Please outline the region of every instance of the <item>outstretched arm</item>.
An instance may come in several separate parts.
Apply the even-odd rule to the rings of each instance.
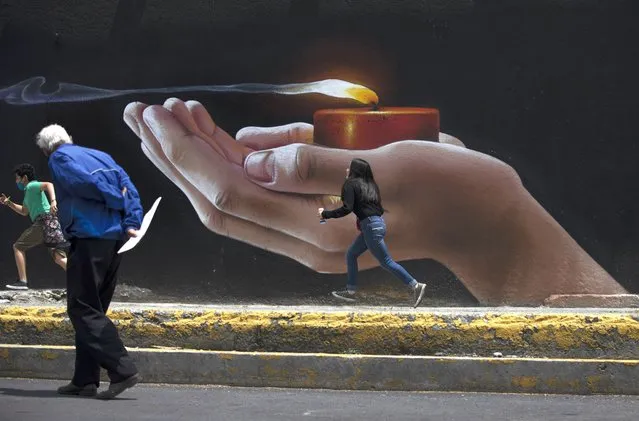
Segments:
[[[1,195],[0,196],[0,203],[8,207],[14,211],[15,212],[23,216],[27,216],[29,213],[29,211],[27,207],[23,205],[19,205],[11,201],[10,198],[3,194]]]
[[[344,189],[343,206],[334,210],[328,211],[324,210],[321,214],[322,218],[326,219],[335,218],[340,218],[345,216],[349,214],[353,211],[354,207],[355,195],[354,188],[351,184],[347,184]]]

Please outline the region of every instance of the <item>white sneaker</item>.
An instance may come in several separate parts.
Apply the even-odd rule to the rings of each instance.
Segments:
[[[332,296],[341,300],[349,302],[355,302],[357,301],[356,294],[354,293],[350,293],[348,290],[344,289],[345,290],[334,291],[332,292]]]
[[[9,289],[18,290],[28,290],[28,285],[26,281],[21,281],[19,280],[11,284],[8,284],[5,286]]]
[[[419,305],[422,301],[424,297],[426,291],[425,286],[426,288],[426,284],[422,283],[418,283],[414,290],[414,294],[415,300],[414,308],[418,307]]]

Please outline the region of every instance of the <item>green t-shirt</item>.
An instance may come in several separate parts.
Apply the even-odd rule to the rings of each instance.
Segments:
[[[51,212],[50,211],[50,205],[46,195],[41,189],[42,183],[37,181],[30,181],[25,188],[25,192],[23,204],[28,208],[31,220],[34,221],[39,215]]]

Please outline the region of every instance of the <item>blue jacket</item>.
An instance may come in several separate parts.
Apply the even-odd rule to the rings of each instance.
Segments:
[[[143,212],[138,192],[125,171],[107,154],[103,152],[66,143],[49,156],[49,165],[58,200],[58,217],[67,238],[80,238],[123,239],[128,228],[140,229]],[[125,195],[121,194],[124,187],[128,190]]]

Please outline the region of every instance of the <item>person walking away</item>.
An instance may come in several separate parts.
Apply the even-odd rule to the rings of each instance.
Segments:
[[[104,152],[75,145],[65,129],[58,125],[54,124],[43,128],[36,137],[37,145],[49,159],[49,166],[58,196],[58,214],[65,235],[71,243],[67,269],[67,311],[75,332],[75,342],[76,354],[74,375],[70,383],[57,389],[59,394],[70,395],[95,396],[100,399],[112,399],[141,380],[138,370],[123,344],[116,328],[106,314],[115,290],[121,257],[117,252],[127,237],[136,237],[140,228],[143,214],[138,192],[127,174],[109,155]],[[110,384],[107,390],[97,394],[100,380],[100,366],[106,370],[110,379]]]

